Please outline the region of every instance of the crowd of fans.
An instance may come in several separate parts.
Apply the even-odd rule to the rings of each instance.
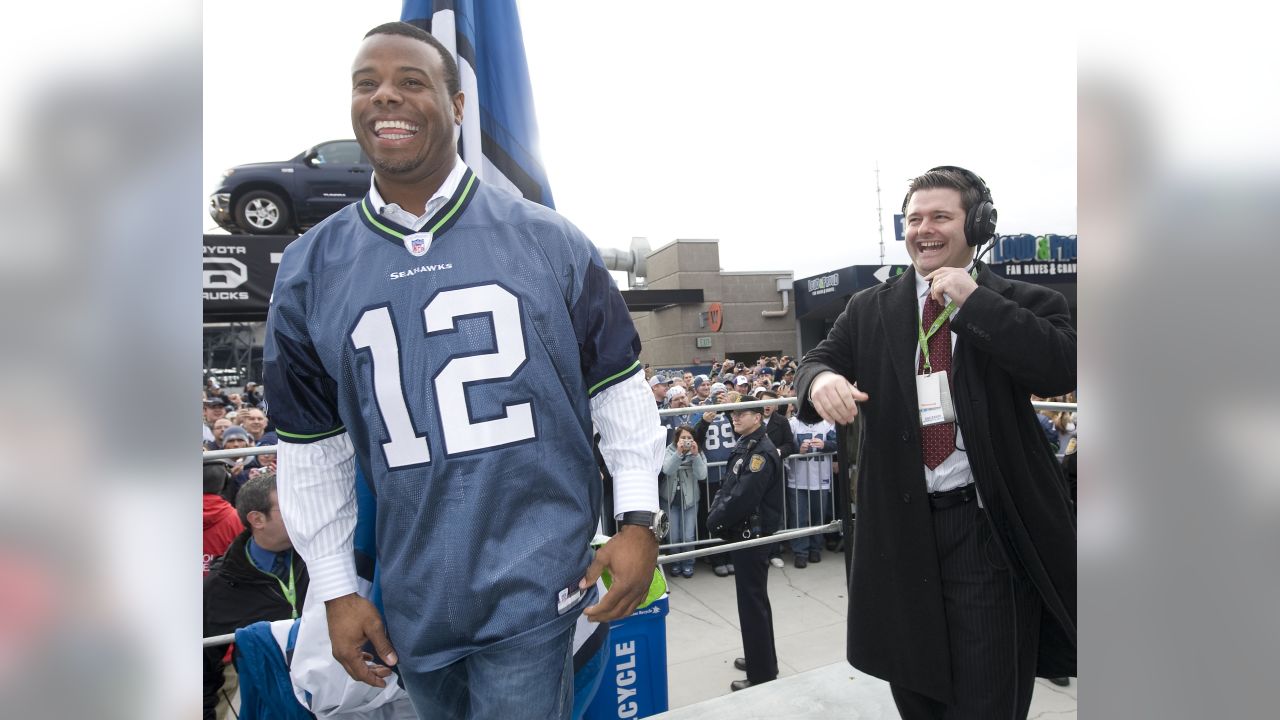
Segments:
[[[202,430],[202,450],[235,449],[276,444],[277,437],[264,410],[261,388],[254,383],[247,383],[242,393],[226,393],[216,380],[209,378],[202,394],[203,419]],[[251,479],[260,475],[275,473],[275,453],[254,456],[205,461],[204,516],[205,540],[203,570],[207,576],[211,563],[223,554],[235,536],[245,528],[236,521],[234,510],[240,489]]]
[[[234,449],[277,444],[277,438],[266,412],[261,386],[249,381],[241,393],[227,393],[215,379],[209,378],[202,394],[203,417],[202,434],[202,450]],[[236,494],[241,486],[252,477],[267,470],[274,470],[275,458],[274,453],[238,458],[226,460],[232,476],[222,494],[234,506]]]
[[[715,403],[715,397],[721,393],[737,393],[738,397],[758,397],[760,393],[770,389],[780,397],[794,397],[794,380],[796,361],[789,356],[760,356],[754,365],[729,359],[712,363],[710,373],[696,374],[690,371],[669,374],[645,369],[659,409],[689,407]],[[663,423],[673,428],[680,423],[667,416]],[[794,409],[788,405],[785,417],[789,418]]]
[[[705,519],[725,471],[724,465],[737,442],[728,412],[698,411],[699,406],[754,400],[780,399],[794,396],[795,359],[785,356],[760,356],[753,365],[728,359],[713,363],[709,373],[645,371],[659,411],[689,408],[689,412],[664,415],[661,422],[668,428],[669,443],[660,484],[661,507],[671,521],[667,543],[673,553],[696,547],[684,544],[710,538]],[[766,431],[784,462],[786,483],[786,530],[830,523],[835,515],[830,484],[839,468],[834,458],[836,429],[829,423],[803,424],[796,417],[793,403],[764,407]],[[829,533],[825,538],[807,537],[772,545],[769,562],[775,567],[784,567],[783,552],[790,549],[796,569],[822,560],[822,550],[835,551],[840,545],[839,533]],[[715,575],[723,577],[736,573],[727,553],[706,556]],[[691,577],[695,573],[693,560],[667,564],[669,576]]]
[[[279,511],[275,488],[275,453],[254,456],[204,460],[204,636],[225,634],[259,620],[276,620],[299,616],[308,583],[305,562],[294,554]],[[249,381],[241,393],[226,392],[215,379],[208,379],[202,394],[202,450],[218,450],[274,445],[278,442],[267,414],[261,386]],[[229,646],[215,646],[204,650],[204,717],[209,720],[220,714],[214,710],[234,692],[237,679],[229,664]]]
[[[1070,453],[1074,453],[1074,443],[1077,432],[1077,413],[1073,411],[1041,410],[1038,418],[1045,433],[1047,441],[1057,455],[1061,458]],[[1057,402],[1066,403],[1076,403],[1076,396],[1074,392],[1061,397],[1049,398],[1033,397],[1037,401]]]
[[[728,414],[696,411],[697,406],[738,402],[743,399],[793,398],[796,360],[786,355],[779,357],[760,356],[754,365],[732,360],[713,362],[709,373],[648,371],[648,379],[658,410],[689,409],[687,413],[664,415],[661,422],[668,428],[668,448],[659,490],[663,509],[672,523],[666,541],[672,553],[696,547],[684,544],[711,538],[705,524],[707,510],[719,487],[723,466],[736,442]],[[792,402],[765,408],[768,433],[786,464],[786,530],[828,524],[836,517],[831,484],[840,467],[833,454],[836,448],[835,427],[826,421],[811,425],[799,422]],[[1075,499],[1076,412],[1043,410],[1038,414],[1048,443],[1063,464],[1071,495]],[[789,549],[796,569],[822,560],[822,549],[832,551],[841,547],[840,533],[830,533],[823,537],[809,536],[774,545],[770,563],[783,568],[782,552]],[[726,553],[707,556],[715,574],[722,577],[735,573]],[[692,577],[694,570],[693,560],[667,565],[670,576]],[[1032,399],[1075,404],[1075,393],[1061,397]],[[690,491],[691,478],[696,480],[696,490]],[[695,510],[693,523],[687,517]]]

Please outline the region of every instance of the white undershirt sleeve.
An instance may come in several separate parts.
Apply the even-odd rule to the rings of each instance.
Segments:
[[[354,450],[347,433],[304,444],[281,441],[277,447],[277,492],[280,510],[293,546],[306,563],[310,579],[308,598],[325,601],[358,591],[352,542],[357,515]]]
[[[629,378],[605,389],[591,399],[590,406],[593,421],[600,436],[600,451],[614,480],[614,518],[628,511],[655,511],[659,508],[657,477],[661,468],[666,434],[660,422],[654,398],[642,372],[637,372]]]

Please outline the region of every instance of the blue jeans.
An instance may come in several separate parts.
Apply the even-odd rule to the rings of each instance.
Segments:
[[[468,718],[527,718],[541,720],[570,720],[573,708],[573,677],[572,644],[574,629],[572,624],[552,634],[535,630],[524,637],[475,652],[443,668],[424,674],[402,673],[402,680],[419,717],[446,720],[464,720]]]
[[[830,490],[806,490],[787,487],[788,529],[795,529],[825,524],[830,515]],[[821,550],[822,544],[819,536],[805,536],[789,540],[793,554],[798,556],[811,550]]]
[[[667,504],[664,508],[669,520],[669,534],[664,544],[689,543],[696,541],[697,529],[697,503],[686,509],[680,508],[683,500],[677,498],[677,502]],[[695,563],[694,559],[689,559],[667,565],[673,571],[692,570]],[[675,553],[696,549],[693,546],[682,548],[673,548],[668,552]]]

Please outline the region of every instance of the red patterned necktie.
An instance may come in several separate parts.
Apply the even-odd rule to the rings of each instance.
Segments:
[[[932,470],[953,453],[955,446],[955,434],[954,421],[926,426],[922,428],[923,455],[925,465]],[[952,354],[949,317],[927,342],[932,373],[947,371],[950,382]],[[923,311],[921,325],[926,334],[944,308],[930,295],[926,300]],[[917,370],[921,375],[924,371],[924,354],[920,352],[920,358]]]

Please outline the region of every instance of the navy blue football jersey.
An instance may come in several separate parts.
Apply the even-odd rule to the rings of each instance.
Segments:
[[[377,215],[367,197],[332,216],[286,247],[277,276],[268,322],[264,376],[280,441],[305,444],[347,432],[376,497],[376,547],[386,621],[401,660],[410,671],[441,667],[476,649],[550,623],[571,623],[592,593],[571,610],[557,606],[557,592],[580,580],[590,561],[589,545],[598,519],[602,483],[593,457],[590,397],[640,371],[640,343],[624,302],[593,244],[567,220],[548,209],[482,183],[468,169],[456,192],[418,234]]]
[[[723,462],[727,461],[737,444],[737,438],[733,430],[732,422],[727,412],[720,412],[708,426],[702,450],[706,455],[707,463]],[[720,482],[725,470],[724,466],[708,467],[708,480],[711,484]]]

